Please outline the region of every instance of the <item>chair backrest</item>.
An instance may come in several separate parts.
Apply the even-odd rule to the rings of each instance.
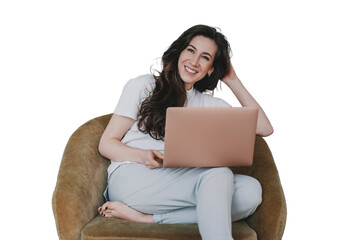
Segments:
[[[90,120],[77,129],[70,138],[66,146],[64,151],[52,200],[53,211],[60,239],[80,239],[80,232],[84,225],[94,218],[98,214],[96,207],[101,205],[104,201],[102,194],[106,186],[107,171],[110,161],[101,156],[98,150],[99,141],[110,119],[111,114]]]

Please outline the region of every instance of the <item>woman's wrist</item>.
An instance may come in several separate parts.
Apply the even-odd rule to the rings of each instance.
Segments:
[[[236,85],[240,85],[238,84],[242,85],[241,81],[240,80],[237,76],[232,76],[234,77],[229,77],[224,80],[223,82],[231,89],[234,89],[232,88]]]
[[[146,150],[142,149],[138,149],[138,156],[136,162],[139,163],[144,164],[145,162],[146,156],[145,158],[146,154]]]

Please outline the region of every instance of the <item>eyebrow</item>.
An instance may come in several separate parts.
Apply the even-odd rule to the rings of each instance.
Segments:
[[[203,54],[208,55],[212,58],[212,55],[211,54],[207,52],[203,52]],[[194,46],[190,44],[189,45],[189,46],[195,49],[196,50],[198,49]]]

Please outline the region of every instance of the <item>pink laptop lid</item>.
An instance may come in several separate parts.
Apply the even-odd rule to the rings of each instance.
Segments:
[[[258,112],[258,108],[240,107],[202,108],[174,108],[172,107],[167,109],[165,132],[164,167],[205,167],[228,166],[247,166],[252,164],[255,141]]]

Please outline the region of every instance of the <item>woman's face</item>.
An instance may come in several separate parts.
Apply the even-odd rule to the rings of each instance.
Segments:
[[[214,41],[210,39],[203,36],[195,36],[191,41],[187,47],[181,52],[178,63],[178,69],[180,77],[184,81],[186,90],[191,89],[194,84],[198,81],[204,78],[205,74],[210,74],[214,71],[213,63],[217,49],[217,47]]]

